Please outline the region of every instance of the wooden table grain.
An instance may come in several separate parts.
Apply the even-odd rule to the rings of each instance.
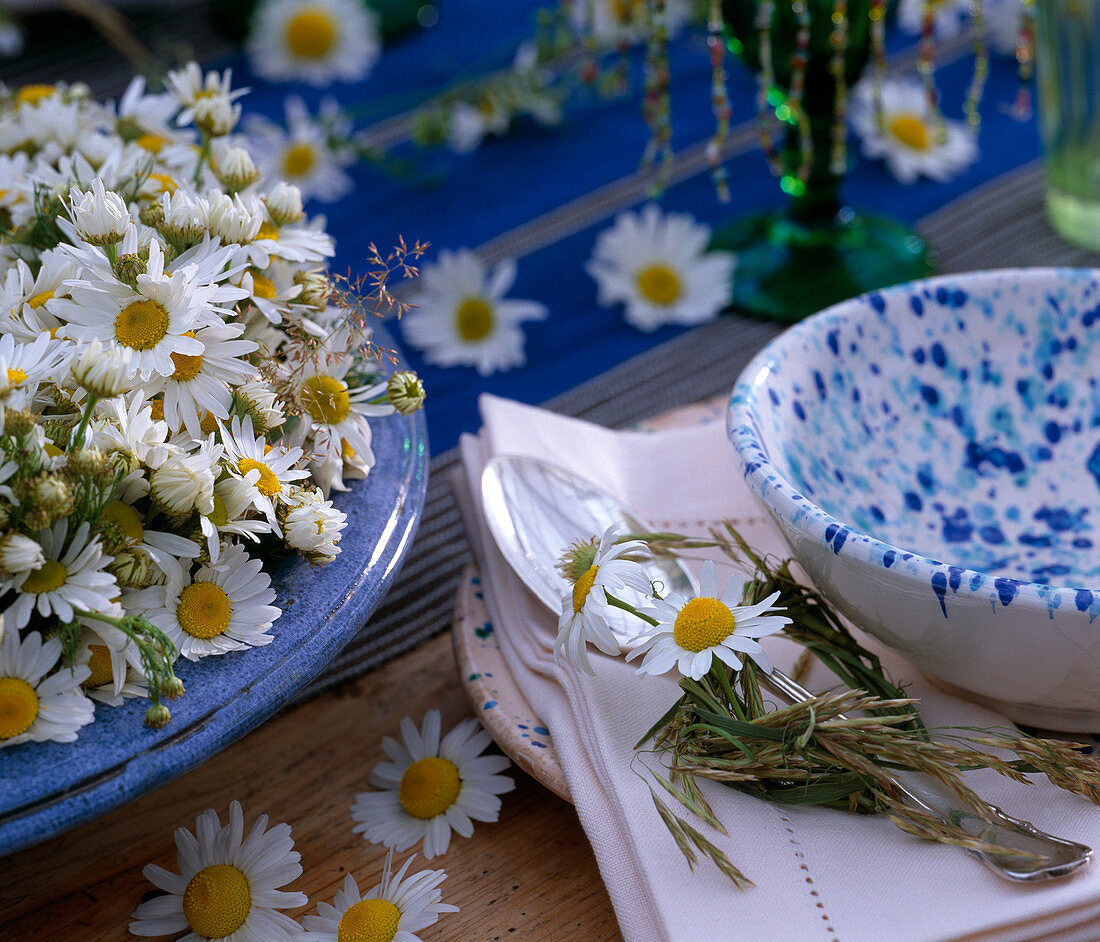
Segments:
[[[305,873],[289,887],[307,894],[311,905],[289,915],[302,916],[319,900],[330,901],[350,869],[364,890],[377,882],[385,852],[352,833],[349,810],[356,793],[366,789],[369,770],[384,757],[380,747],[383,735],[397,735],[401,717],[408,714],[418,721],[432,706],[441,710],[445,729],[471,713],[453,659],[448,632],[374,671],[276,717],[189,774],[123,808],[37,847],[0,860],[0,939],[42,942],[119,942],[127,937],[128,916],[152,888],[140,871],[150,861],[176,870],[173,830],[192,826],[198,813],[213,806],[225,818],[231,799],[242,801],[247,825],[260,813],[290,823]],[[520,937],[527,942],[599,942],[621,938],[595,860],[572,807],[513,767],[517,790],[504,795],[500,822],[477,825],[471,839],[453,838],[448,853],[426,865],[447,869],[443,899],[461,908],[421,933],[424,940],[501,940]]]

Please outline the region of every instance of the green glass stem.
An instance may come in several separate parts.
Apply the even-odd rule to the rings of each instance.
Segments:
[[[784,210],[737,218],[716,233],[712,246],[738,253],[739,261],[733,284],[733,309],[789,323],[857,294],[931,274],[926,245],[909,229],[889,219],[858,213],[844,206],[842,195],[844,176],[834,173],[830,165],[837,82],[830,66],[833,54],[831,39],[834,0],[776,0],[771,31],[771,58],[775,68],[768,101],[781,113],[787,112],[799,26],[797,14],[803,1],[808,5],[811,20],[802,109],[808,121],[813,155],[807,176],[798,179],[803,159],[798,125],[789,122],[782,145],[783,189],[791,195]],[[757,74],[761,68],[760,36],[755,21],[762,0],[723,0],[730,47]],[[870,0],[849,0],[848,44],[844,51],[845,85],[850,89],[859,79],[870,57]]]

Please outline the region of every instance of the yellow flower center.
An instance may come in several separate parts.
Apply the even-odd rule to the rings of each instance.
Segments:
[[[253,296],[270,300],[275,298],[277,294],[277,290],[275,284],[270,278],[258,273],[253,273],[252,277],[253,283]]]
[[[648,300],[656,304],[665,305],[670,305],[679,299],[681,295],[681,283],[680,278],[676,271],[663,264],[658,263],[650,266],[639,272],[636,279],[639,292]]]
[[[43,306],[49,300],[54,299],[54,290],[49,290],[37,294],[28,299],[25,303],[29,305],[33,309],[37,309]]]
[[[67,575],[67,571],[64,565],[54,560],[46,560],[40,568],[31,572],[26,578],[20,587],[20,591],[25,594],[38,594],[52,592],[65,583]]]
[[[36,691],[23,679],[12,677],[1,677],[0,682],[0,741],[6,740],[26,732],[31,726],[38,715],[39,701]]]
[[[7,368],[7,377],[8,385],[13,387],[18,386],[26,380],[27,376],[24,370],[20,368]]]
[[[477,296],[465,298],[460,304],[455,311],[456,328],[459,335],[462,339],[471,342],[479,341],[485,337],[491,332],[493,325],[493,312],[491,306],[484,298]]]
[[[240,459],[238,467],[241,474],[246,476],[249,471],[256,469],[261,473],[255,486],[262,495],[271,497],[281,492],[282,488],[280,481],[267,465],[257,460],[249,458]]]
[[[211,412],[205,412],[200,422],[200,430],[205,435],[212,434],[218,430],[217,419]]]
[[[928,127],[922,116],[914,112],[900,112],[891,117],[887,126],[888,132],[896,139],[910,148],[921,151],[927,150],[932,142],[932,136]]]
[[[147,178],[160,184],[160,193],[166,192],[170,194],[175,193],[179,186],[171,175],[160,173],[150,173]]]
[[[279,237],[278,229],[270,223],[265,220],[261,224],[256,236],[257,240],[266,239],[278,241]]]
[[[227,508],[224,499],[216,493],[213,498],[214,510],[208,515],[208,519],[217,527],[225,526],[228,522],[229,517]]]
[[[232,607],[229,597],[218,585],[200,580],[184,588],[180,594],[176,614],[177,621],[181,629],[193,637],[208,640],[221,634],[228,628],[232,612]]]
[[[175,367],[171,378],[179,382],[187,382],[194,379],[201,370],[203,362],[203,354],[188,355],[173,352],[170,355]],[[195,335],[193,331],[187,331],[184,335],[193,338]]]
[[[121,310],[115,321],[116,340],[122,345],[138,350],[152,350],[166,335],[169,327],[169,316],[167,310],[159,303],[149,299],[143,299],[129,304]]]
[[[283,167],[285,176],[293,178],[304,176],[309,173],[315,162],[315,153],[313,147],[307,143],[298,143],[287,148],[283,155]]]
[[[610,5],[611,11],[614,18],[617,22],[623,25],[629,25],[633,23],[639,11],[641,0],[611,0]]]
[[[151,412],[151,417],[155,420],[160,421],[164,421],[164,405],[162,397],[157,397],[149,401]]]
[[[135,142],[146,151],[154,154],[158,154],[168,142],[168,139],[160,135],[148,133],[142,133],[136,138]]]
[[[51,457],[57,457],[63,454],[62,450],[52,442],[46,441],[43,447],[47,455]]]
[[[355,449],[350,445],[346,439],[341,439],[341,456],[343,460],[348,461],[354,460],[356,453]]]
[[[337,942],[391,942],[397,934],[401,913],[397,906],[385,899],[366,899],[358,902],[349,907],[340,919],[338,929]]]
[[[24,104],[35,105],[44,99],[56,94],[57,90],[55,86],[47,84],[29,84],[20,88],[16,95],[16,101],[20,104]]]
[[[144,528],[141,516],[132,506],[116,499],[106,506],[101,515],[101,520],[114,524],[126,537],[135,542],[142,542],[144,538]]]
[[[232,934],[244,924],[249,914],[252,902],[249,882],[246,876],[233,865],[217,864],[203,868],[192,877],[185,890],[183,900],[183,913],[191,929],[200,936],[210,939],[219,939]]]
[[[286,41],[289,48],[294,55],[301,58],[314,59],[323,57],[332,47],[337,37],[337,30],[332,18],[325,10],[315,7],[305,7],[288,21],[286,27]]]
[[[598,573],[598,566],[592,566],[578,578],[573,587],[572,600],[574,613],[580,613],[594,584],[595,579]]]
[[[461,783],[457,767],[451,762],[440,757],[428,757],[416,761],[409,765],[402,777],[399,789],[399,801],[406,812],[412,816],[421,819],[429,819],[445,812],[457,799],[461,789]]]
[[[89,645],[90,657],[88,664],[91,671],[90,676],[84,681],[82,686],[89,688],[94,688],[103,686],[113,682],[113,666],[109,649],[105,645],[99,644]]]
[[[674,640],[680,648],[697,653],[720,643],[734,632],[736,625],[735,617],[729,608],[718,599],[711,597],[693,598],[685,604],[678,614],[674,624]]]
[[[313,419],[324,424],[337,425],[347,418],[351,409],[350,397],[345,383],[333,377],[325,375],[318,375],[310,378],[303,384],[301,399],[307,410]]]

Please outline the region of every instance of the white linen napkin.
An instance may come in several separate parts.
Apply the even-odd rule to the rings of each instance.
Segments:
[[[642,519],[657,527],[704,534],[708,524],[732,518],[759,549],[782,553],[784,549],[737,473],[721,423],[657,432],[618,432],[487,395],[480,398],[483,431],[460,442],[464,468],[456,474],[456,489],[480,566],[486,601],[509,668],[550,732],[583,827],[591,841],[626,942],[756,939],[766,942],[1071,942],[1100,939],[1100,865],[1072,878],[1038,886],[1008,884],[961,850],[909,837],[883,818],[854,816],[827,809],[777,806],[704,781],[703,789],[729,836],[693,821],[757,885],[739,892],[704,858],[692,873],[654,809],[646,781],[631,765],[634,743],[678,696],[675,677],[638,678],[632,664],[591,651],[596,677],[581,676],[551,656],[557,620],[528,593],[498,553],[480,511],[480,476],[486,460],[496,454],[528,455],[556,463],[611,491]],[[1052,833],[1100,847],[1100,809],[1035,777],[1031,789],[981,771],[967,780],[990,801]],[[877,648],[890,672],[920,698],[930,725],[997,726],[1008,722],[989,710],[942,693],[897,656]],[[782,639],[768,639],[778,665],[789,666],[797,649]],[[834,682],[821,667],[807,683],[822,690]]]

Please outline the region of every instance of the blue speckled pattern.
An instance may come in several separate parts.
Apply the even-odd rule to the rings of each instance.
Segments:
[[[1024,581],[1058,605],[1065,595],[1044,587],[1070,587],[1071,604],[1100,614],[1100,597],[1083,586],[1100,585],[1100,287],[1093,272],[1061,272],[1057,283],[1036,291],[1035,281],[990,274],[964,284],[947,279],[866,296],[843,310],[797,328],[767,352],[767,383],[739,385],[733,407],[746,418],[731,432],[754,480],[766,476],[771,487],[784,488],[834,519],[823,523],[822,537],[838,552],[851,540],[887,568],[916,554],[927,558],[929,586],[943,602],[965,576],[972,591],[983,587],[998,604],[1010,604]]]
[[[133,799],[192,768],[259,724],[282,706],[341,650],[366,622],[397,575],[419,523],[427,481],[427,439],[422,412],[410,418],[395,416],[372,420],[377,463],[367,480],[351,482],[351,490],[334,501],[348,516],[339,558],[318,571],[298,555],[281,557],[270,569],[282,615],[274,624],[272,644],[195,662],[179,661],[176,670],[188,689],[185,696],[171,705],[172,723],[158,731],[142,724],[147,701],[131,699],[118,708],[97,704],[95,722],[81,731],[76,744],[32,743],[0,750],[0,856],[37,843]],[[379,331],[375,333],[381,343],[393,343]]]
[[[916,282],[847,301],[808,319],[777,338],[745,369],[731,397],[727,429],[747,484],[780,529],[804,570],[843,613],[929,674],[1017,720],[1050,729],[1100,732],[1100,632],[1093,623],[1100,614],[1100,271],[1023,269],[962,274]]]

